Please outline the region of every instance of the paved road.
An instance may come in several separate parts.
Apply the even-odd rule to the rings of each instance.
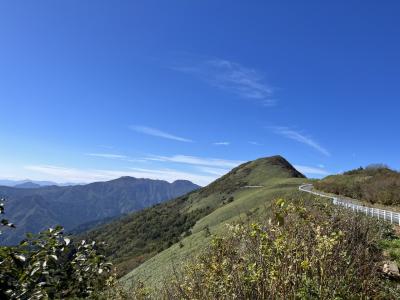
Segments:
[[[376,208],[358,204],[343,198],[339,196],[333,196],[327,195],[321,192],[313,191],[313,184],[304,184],[299,187],[299,190],[305,192],[313,194],[322,197],[327,198],[332,200],[333,204],[343,206],[356,212],[363,213],[370,216],[387,221],[400,226],[400,213],[393,211],[388,210],[384,210]]]

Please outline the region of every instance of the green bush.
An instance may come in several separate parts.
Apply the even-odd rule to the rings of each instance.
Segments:
[[[51,228],[37,235],[28,234],[26,239],[17,246],[12,247],[0,246],[0,299],[52,299],[85,298],[93,296],[101,292],[108,283],[112,281],[111,264],[107,262],[104,256],[98,254],[99,246],[94,242],[89,243],[82,241],[77,244],[72,243],[71,239],[63,234],[63,229],[60,225],[55,228]],[[4,226],[12,227],[9,222],[2,220]],[[2,200],[1,213],[4,214],[4,202]]]
[[[400,294],[386,294],[386,284],[377,271],[379,264],[383,258],[379,243],[390,231],[388,227],[366,217],[352,214],[340,208],[334,207],[326,203],[320,204],[298,201],[287,203],[281,199],[276,202],[273,219],[262,222],[255,222],[251,224],[239,223],[230,227],[229,237],[215,237],[209,250],[187,264],[182,273],[177,272],[176,280],[167,282],[163,297],[170,299],[351,299],[396,297]]]

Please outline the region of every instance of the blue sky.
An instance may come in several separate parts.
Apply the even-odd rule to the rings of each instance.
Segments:
[[[109,179],[125,175],[173,180],[188,179],[203,185],[208,183],[241,162],[280,153],[310,177],[319,177],[371,163],[383,162],[396,169],[400,168],[399,112],[400,108],[400,2],[396,1],[204,1],[101,1],[77,0],[61,1],[0,1],[0,109],[1,117],[0,178],[51,180],[61,182],[86,182]]]

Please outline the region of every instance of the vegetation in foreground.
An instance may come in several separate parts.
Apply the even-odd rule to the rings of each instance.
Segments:
[[[59,227],[51,228],[37,235],[30,235],[17,246],[0,246],[0,299],[60,299],[99,298],[105,287],[113,284],[115,276],[111,274],[111,263],[107,262],[104,256],[99,254],[99,246],[94,242],[89,243],[82,241],[77,244],[73,243],[70,238],[64,235],[63,228]],[[3,218],[1,222],[2,227],[15,228],[14,224]],[[4,199],[0,200],[0,213],[4,215]]]
[[[340,175],[332,175],[314,183],[314,187],[319,190],[368,202],[373,204],[377,203],[390,206],[391,205],[400,206],[400,173],[390,169],[386,166],[382,165],[372,165],[365,168],[361,167],[357,169],[346,172]]]
[[[163,289],[153,290],[137,280],[129,289],[117,283],[111,272],[111,265],[99,253],[95,243],[85,243],[73,244],[62,232],[62,228],[51,229],[37,236],[31,236],[16,247],[1,247],[0,282],[2,299],[122,299],[357,299],[371,298],[394,299],[400,298],[400,290],[395,279],[387,277],[380,270],[385,259],[385,251],[394,258],[399,241],[394,235],[390,225],[343,209],[321,199],[306,198],[289,200],[277,199],[267,217],[238,222],[228,226],[228,233],[223,236],[214,236],[209,247],[201,254],[187,261],[183,268],[176,268],[173,278],[164,278]],[[7,220],[3,220],[3,226],[13,226]]]
[[[176,269],[173,280],[166,278],[163,289],[152,292],[139,282],[130,290],[109,295],[120,299],[289,299],[399,299],[400,290],[393,279],[388,278],[381,272],[382,262],[385,258],[382,243],[398,243],[389,225],[367,217],[350,212],[324,201],[306,200],[287,201],[279,198],[274,206],[272,218],[246,223],[242,222],[229,226],[229,234],[224,237],[214,237],[208,250],[188,262],[183,269]]]

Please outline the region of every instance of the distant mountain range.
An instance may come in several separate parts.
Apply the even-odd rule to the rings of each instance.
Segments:
[[[36,183],[30,182],[26,182],[24,183],[18,184],[13,187],[18,188],[38,188],[42,187],[42,186]]]
[[[5,230],[0,237],[0,244],[15,244],[22,240],[27,232],[36,233],[49,227],[57,225],[62,225],[68,231],[78,227],[86,229],[103,222],[101,220],[109,220],[128,213],[133,212],[182,195],[199,188],[200,187],[189,181],[181,180],[170,183],[161,180],[139,179],[131,177],[121,177],[121,178],[105,182],[97,182],[89,184],[63,187],[54,185],[40,186],[44,182],[22,182],[13,187],[0,186],[0,197],[6,197],[6,218],[18,227],[14,230]]]
[[[78,185],[75,183],[58,183],[50,181],[37,181],[28,179],[22,180],[14,180],[2,179],[4,180],[0,180],[0,186],[5,186],[21,188],[36,188],[46,186],[67,186]]]

